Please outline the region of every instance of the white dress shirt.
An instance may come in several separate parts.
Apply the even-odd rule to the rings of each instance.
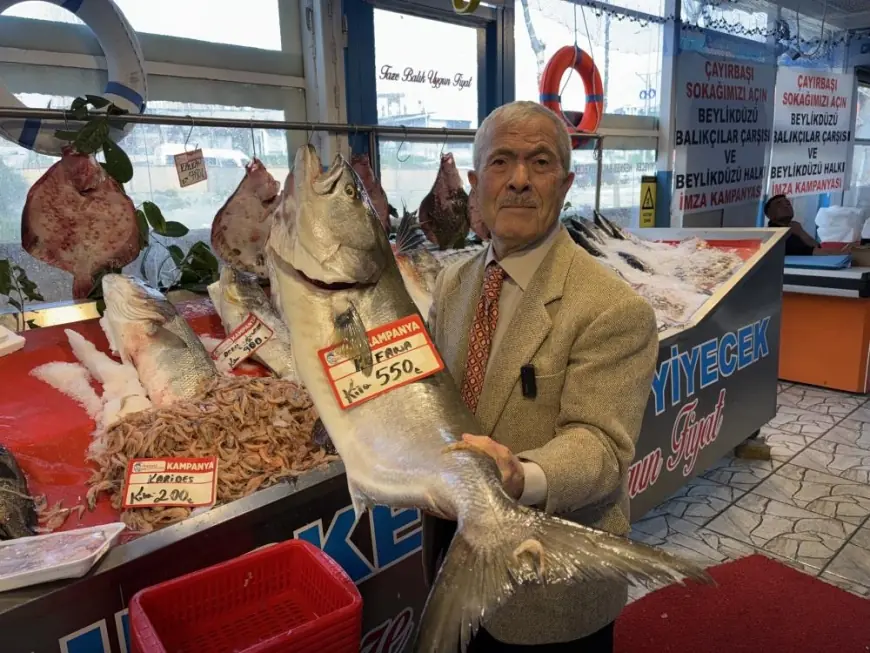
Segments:
[[[524,293],[536,272],[550,250],[561,227],[557,221],[553,228],[541,239],[527,247],[509,254],[499,261],[490,243],[486,256],[485,265],[497,260],[506,273],[498,303],[499,314],[495,332],[492,339],[486,371],[488,375],[498,353],[498,349],[517,310]],[[547,479],[541,467],[530,461],[523,461],[525,480],[524,490],[519,502],[525,505],[541,505],[545,503],[547,495]]]

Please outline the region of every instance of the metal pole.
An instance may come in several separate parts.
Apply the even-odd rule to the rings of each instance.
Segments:
[[[599,139],[597,143],[594,151],[597,155],[597,181],[595,191],[595,200],[594,207],[596,211],[600,211],[600,199],[602,179],[603,169],[603,139]]]

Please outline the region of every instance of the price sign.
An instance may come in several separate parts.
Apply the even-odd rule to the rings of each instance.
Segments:
[[[180,185],[183,188],[203,181],[207,179],[207,174],[202,149],[197,149],[193,151],[181,153],[174,156],[175,163]]]
[[[217,457],[206,458],[168,458],[134,459],[129,460],[125,479],[123,499],[123,508],[166,507],[188,507],[209,506],[214,504],[216,497],[217,475]]]
[[[273,331],[253,314],[249,314],[245,320],[223,341],[214,349],[211,355],[217,366],[222,371],[228,371],[233,369],[253,354],[272,337]]]
[[[347,409],[370,400],[380,395],[423,378],[430,376],[444,369],[444,364],[433,343],[419,315],[413,315],[367,332],[373,360],[373,367],[370,374],[366,376],[359,368],[357,361],[348,359],[339,353],[340,345],[319,350],[318,355],[325,370],[337,401],[342,409]]]

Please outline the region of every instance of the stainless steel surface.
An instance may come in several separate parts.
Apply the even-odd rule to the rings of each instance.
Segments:
[[[813,286],[808,286],[789,284],[785,284],[782,291],[788,293],[824,296],[841,297],[845,298],[860,299],[859,291],[855,290],[835,288],[829,288]]]

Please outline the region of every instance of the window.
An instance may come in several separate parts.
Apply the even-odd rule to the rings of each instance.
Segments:
[[[216,10],[214,0],[188,0],[181,2],[174,0],[114,0],[135,30],[142,32],[218,43],[253,47],[272,50],[281,50],[281,39],[278,0],[246,0],[240,3],[217,3],[221,6]],[[3,15],[76,24],[83,24],[74,14],[60,7],[41,1],[28,1],[16,5],[5,11]]]
[[[466,129],[478,127],[478,31],[474,28],[417,17],[380,9],[374,9],[377,106],[379,124],[421,127]]]
[[[859,79],[865,79],[865,81],[858,84],[856,96],[855,141],[853,152],[850,190],[847,195],[850,204],[865,207],[870,207],[870,84],[866,84],[866,73],[862,69],[859,73]]]
[[[713,4],[706,0],[685,0],[682,5],[681,20],[686,24],[735,35],[762,43],[767,41],[770,21],[776,19],[776,8],[774,4],[771,17],[765,5],[759,11],[759,6],[767,3],[755,3],[745,2],[746,7],[741,7],[741,2],[732,2],[725,5]]]
[[[622,150],[604,149],[602,155],[602,183],[599,208],[608,218],[624,227],[639,227],[639,220],[641,177],[656,174],[656,150]]]
[[[516,99],[537,101],[539,97],[538,83],[546,63],[561,47],[575,43],[582,49],[590,53],[601,75],[606,113],[627,115],[658,116],[663,33],[661,24],[655,23],[642,24],[614,17],[609,14],[597,15],[592,9],[564,0],[541,0],[537,1],[517,0],[515,28],[516,78]],[[568,71],[562,81],[563,109],[580,111],[584,108],[586,91],[576,72]],[[624,3],[647,4],[640,0],[619,0]]]
[[[856,110],[855,139],[860,140],[866,139],[870,141],[870,86],[864,85],[859,85],[857,89]]]
[[[380,180],[390,203],[398,212],[400,217],[403,213],[403,207],[410,212],[416,212],[421,202],[430,191],[436,178],[440,164],[441,153],[452,153],[465,190],[469,192],[471,188],[468,178],[468,172],[473,168],[472,153],[472,144],[452,141],[446,144],[434,142],[418,143],[381,140],[379,149],[380,163]]]
[[[595,197],[598,174],[597,163],[594,150],[574,150],[572,154],[572,168],[575,175],[574,183],[566,196],[566,203],[570,204],[572,209],[578,210],[585,216],[592,217],[592,212],[595,207]]]

